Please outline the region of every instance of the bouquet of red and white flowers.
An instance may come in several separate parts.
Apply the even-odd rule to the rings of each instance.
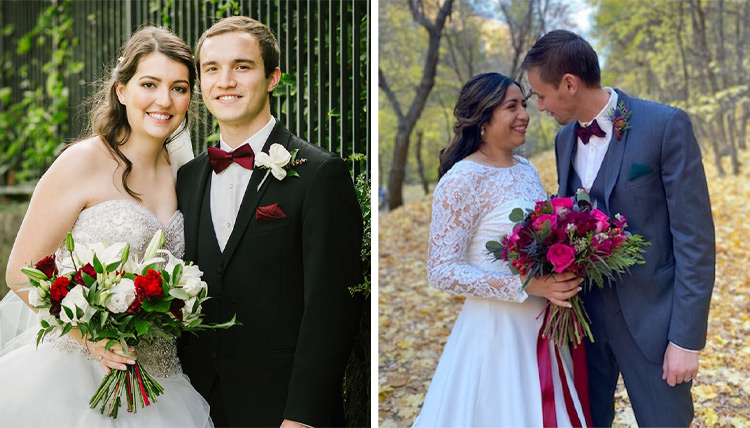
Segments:
[[[76,246],[70,233],[66,239],[66,249],[71,256],[55,260],[55,255],[48,256],[31,267],[20,269],[29,279],[29,303],[39,310],[41,327],[37,336],[37,345],[48,335],[54,333],[67,334],[72,328],[78,328],[82,336],[93,342],[108,339],[106,350],[119,343],[124,352],[144,340],[150,343],[158,336],[170,341],[184,332],[195,332],[206,329],[225,328],[238,324],[234,319],[222,324],[202,324],[201,304],[207,299],[207,284],[201,280],[202,273],[198,267],[175,257],[167,250],[162,249],[166,239],[160,229],[151,240],[142,259],[129,255],[129,244],[119,243],[109,246],[102,244]],[[116,419],[124,393],[129,412],[136,412],[138,400],[142,406],[149,406],[164,390],[137,361],[134,365],[128,365],[126,370],[113,370],[105,377],[90,401],[92,410],[101,403],[100,412]]]
[[[619,213],[611,219],[592,204],[588,194],[581,188],[575,198],[553,197],[535,203],[535,207],[524,212],[520,207],[510,213],[510,220],[516,223],[511,234],[503,236],[500,242],[492,241],[486,243],[486,247],[494,257],[507,262],[512,273],[527,275],[524,289],[530,278],[537,275],[571,272],[582,278],[587,278],[588,286],[594,284],[603,289],[605,281],[627,272],[632,265],[645,263],[643,246],[650,245],[641,235],[634,235],[626,231],[627,219]],[[589,320],[579,296],[575,295],[569,301],[572,307],[566,308],[548,303],[545,309],[549,311],[542,329],[543,337],[551,336],[558,345],[570,343],[577,346],[585,336],[593,340],[589,325]]]

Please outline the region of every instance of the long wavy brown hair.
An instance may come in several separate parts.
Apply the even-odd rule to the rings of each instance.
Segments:
[[[116,91],[117,83],[127,84],[136,73],[140,60],[151,53],[158,52],[187,67],[189,75],[189,88],[192,100],[197,75],[191,50],[183,40],[167,29],[148,26],[137,31],[121,49],[121,55],[114,65],[108,78],[104,80],[92,101],[93,107],[90,114],[90,122],[86,134],[90,136],[97,135],[103,140],[110,153],[123,164],[122,183],[126,192],[140,202],[139,195],[129,188],[127,180],[132,170],[132,162],[121,152],[120,147],[127,142],[131,134],[131,128],[127,118],[126,107],[120,103]],[[189,129],[190,115],[186,113],[186,122],[181,132]],[[170,137],[163,143],[165,150],[167,144],[174,138]]]
[[[475,76],[465,83],[461,91],[454,110],[456,121],[454,125],[454,135],[450,143],[440,152],[440,163],[438,174],[440,178],[458,162],[478,150],[483,143],[480,134],[482,126],[490,120],[496,107],[502,103],[505,98],[508,87],[512,84],[522,88],[518,82],[508,77],[498,73],[483,73]]]

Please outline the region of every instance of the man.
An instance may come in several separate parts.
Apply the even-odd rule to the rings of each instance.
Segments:
[[[181,354],[184,370],[197,390],[205,396],[210,405],[212,418],[217,426],[340,426],[344,424],[341,397],[342,380],[357,324],[360,300],[352,297],[347,288],[361,282],[360,250],[362,231],[361,216],[349,173],[344,160],[291,134],[270,114],[270,95],[280,79],[278,42],[266,26],[245,16],[222,19],[203,34],[198,43],[195,55],[203,100],[220,125],[220,143],[181,168],[177,178],[178,205],[185,218],[186,258],[197,263],[203,271],[212,299],[203,304],[206,321],[226,321],[235,313],[242,326],[189,338]],[[295,163],[278,157],[298,149]],[[286,177],[279,173],[286,165]],[[272,169],[260,168],[261,162]]]
[[[627,217],[630,232],[644,236],[652,244],[646,248],[645,264],[632,267],[630,275],[624,275],[602,290],[595,288],[583,296],[595,342],[586,344],[593,426],[611,426],[614,416],[614,396],[618,375],[622,374],[639,426],[689,426],[693,416],[691,382],[698,372],[698,351],[705,346],[708,312],[714,280],[715,249],[714,230],[706,181],[699,148],[688,116],[680,109],[631,97],[621,91],[601,86],[597,54],[587,41],[570,32],[558,30],[542,36],[526,55],[523,65],[533,92],[537,95],[539,110],[546,111],[563,126],[555,139],[559,195],[572,196],[578,188],[585,188],[601,209],[611,216],[620,213]]]

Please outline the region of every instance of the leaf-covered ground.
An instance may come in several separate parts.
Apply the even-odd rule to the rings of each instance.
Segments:
[[[431,211],[431,196],[412,202],[379,218],[379,423],[381,427],[411,426],[420,408],[442,349],[463,303],[463,299],[428,287],[425,273],[427,241]],[[717,260],[716,279],[709,321],[707,346],[701,353],[701,366],[693,388],[695,411],[694,426],[721,427],[750,427],[750,253],[750,224],[747,211],[750,201],[750,151],[740,159],[747,170],[740,176],[719,178],[713,165],[706,165],[717,238]],[[547,152],[532,159],[548,192],[553,191],[556,180],[553,153]],[[622,427],[637,426],[624,390],[621,385],[617,393],[617,413],[614,426]]]

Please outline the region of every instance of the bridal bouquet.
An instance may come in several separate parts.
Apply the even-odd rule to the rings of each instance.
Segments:
[[[643,246],[651,245],[640,235],[634,235],[626,231],[627,219],[619,213],[612,219],[592,205],[586,192],[579,189],[575,198],[553,197],[538,202],[525,213],[520,207],[510,213],[510,220],[516,223],[511,234],[503,236],[500,242],[492,241],[486,243],[486,248],[497,259],[506,261],[513,274],[528,275],[523,285],[524,289],[532,276],[571,272],[578,276],[587,278],[590,287],[592,283],[604,288],[605,281],[627,272],[632,265],[645,263]],[[579,296],[575,295],[569,301],[573,307],[565,308],[547,302],[545,322],[542,327],[543,338],[551,336],[558,345],[570,343],[578,345],[585,336],[593,340],[589,325],[590,321]]]
[[[55,260],[55,255],[48,256],[34,265],[20,269],[29,278],[29,303],[39,310],[41,327],[37,336],[37,346],[47,335],[59,331],[62,336],[75,327],[91,342],[107,339],[106,350],[119,343],[127,356],[135,360],[135,355],[127,355],[128,345],[135,346],[143,340],[150,343],[158,336],[170,341],[184,332],[195,332],[206,329],[227,328],[237,324],[234,319],[222,324],[202,324],[201,304],[207,299],[207,286],[198,267],[184,262],[162,248],[165,242],[164,234],[160,229],[151,240],[142,259],[129,255],[129,245],[122,243],[111,245],[76,246],[70,233],[66,237],[66,249],[71,256]],[[150,405],[164,390],[137,361],[125,370],[113,370],[105,376],[89,403],[92,409],[101,404],[100,412],[115,419],[124,393],[129,412],[136,412],[138,400],[143,407]]]

